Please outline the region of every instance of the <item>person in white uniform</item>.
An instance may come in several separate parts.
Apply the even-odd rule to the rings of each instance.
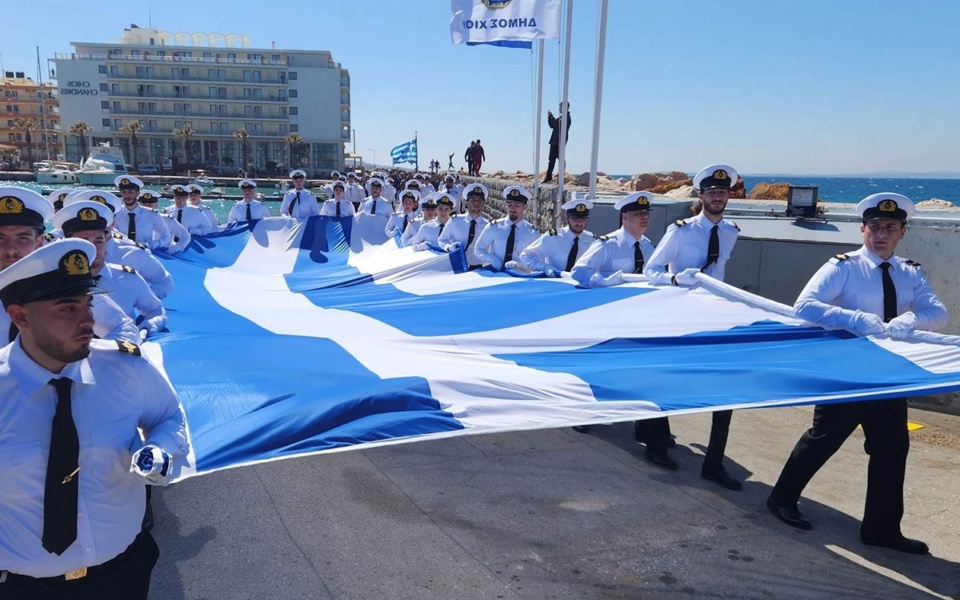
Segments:
[[[284,196],[281,204],[280,215],[287,216],[298,219],[304,219],[320,214],[317,199],[312,193],[304,187],[305,183],[306,174],[303,170],[295,169],[289,173],[293,186]]]
[[[485,227],[477,239],[475,253],[482,262],[488,263],[496,270],[502,270],[505,263],[517,259],[525,248],[532,243],[540,236],[540,232],[531,224],[522,217],[528,203],[532,196],[529,191],[520,186],[508,186],[503,192],[507,210],[507,217],[490,223]]]
[[[589,200],[570,200],[561,207],[565,212],[567,225],[557,230],[550,230],[521,252],[519,263],[525,270],[542,272],[549,277],[560,277],[563,272],[570,272],[578,259],[584,254],[595,239],[594,234],[585,229],[593,203]],[[507,265],[509,269],[517,266]]]
[[[454,251],[458,245],[463,248],[468,265],[468,270],[476,270],[482,266],[483,261],[476,253],[476,240],[479,235],[489,223],[488,219],[482,214],[486,199],[489,195],[489,191],[483,184],[471,184],[462,191],[468,213],[454,217],[439,238],[439,244],[448,251]]]
[[[256,190],[257,186],[255,181],[251,179],[245,179],[238,182],[238,186],[241,188],[242,199],[233,206],[228,216],[228,223],[257,221],[270,216],[269,211],[263,203],[256,199]]]

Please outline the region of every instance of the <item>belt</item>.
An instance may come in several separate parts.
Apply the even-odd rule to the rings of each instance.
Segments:
[[[99,565],[78,568],[61,575],[49,577],[33,577],[19,574],[8,571],[0,570],[0,584],[7,582],[20,582],[25,583],[32,582],[53,584],[70,582],[94,576],[110,570],[123,563],[133,555],[142,542],[143,532],[141,532],[129,546],[119,555]]]

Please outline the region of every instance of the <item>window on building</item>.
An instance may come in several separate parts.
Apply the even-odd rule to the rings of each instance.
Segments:
[[[253,89],[251,88],[244,88],[243,91],[243,98],[246,99],[252,99],[253,97]]]
[[[244,116],[249,117],[253,116],[253,106],[249,105],[245,105],[244,108]]]
[[[296,124],[290,124],[290,131],[291,133],[300,131],[299,130],[299,126]]]
[[[289,113],[291,116],[298,115],[298,107],[290,107],[289,112]]]
[[[11,133],[8,134],[8,137],[9,141],[16,141],[16,134],[11,132]]]
[[[287,131],[287,125],[285,124],[280,124],[279,127],[279,134],[282,135],[286,135]]]
[[[212,57],[212,53],[210,52],[206,52],[206,51],[202,53],[202,58],[205,60],[210,60]]]
[[[183,104],[181,103],[174,103],[174,114],[181,115],[183,114]]]
[[[186,86],[181,86],[181,89],[183,97],[190,97],[191,92],[191,88],[192,87],[184,85]]]
[[[130,51],[131,57],[138,58],[140,57],[140,51],[136,49],[134,49]]]
[[[149,120],[147,124],[148,124],[148,131],[150,131],[154,132],[158,131],[158,121],[156,120]]]
[[[98,72],[101,74],[105,74],[107,73],[107,69],[106,65],[99,65],[98,68]]]
[[[152,84],[148,84],[146,87],[146,91],[147,95],[152,97],[157,95],[156,94],[156,86]]]
[[[113,95],[119,95],[120,93],[120,85],[115,83],[111,85],[111,92],[109,92]]]
[[[120,112],[121,110],[121,103],[118,101],[114,101],[113,104],[113,111],[116,112]]]
[[[145,68],[141,66],[137,66],[135,69],[136,77],[139,78],[143,78],[145,74]]]
[[[162,50],[157,50],[155,53],[157,57],[164,57],[166,56],[166,52]]]
[[[227,91],[226,87],[219,87],[218,90],[218,98],[223,99],[227,99]]]
[[[254,135],[262,136],[263,134],[263,124],[261,123],[256,123],[255,122],[253,132],[254,130]]]
[[[109,101],[101,101],[101,109],[109,109]]]
[[[113,126],[114,130],[118,130],[122,128],[123,127],[123,123],[121,119],[114,119],[113,122]]]
[[[258,62],[262,61],[264,55],[260,54],[248,54],[247,56],[247,60],[252,61]]]
[[[236,53],[227,53],[227,60],[233,62],[237,61],[236,60]]]
[[[288,77],[290,81],[294,81],[298,79],[297,74],[298,73],[294,71],[290,71]]]
[[[175,120],[174,123],[174,127],[177,128],[182,128],[184,123],[183,121],[179,120]]]
[[[157,106],[155,102],[148,102],[147,105],[147,110],[148,114],[156,114],[157,110]]]
[[[11,127],[10,128],[14,127],[14,121],[11,119],[10,118],[7,122],[7,127]]]
[[[110,127],[110,125],[111,123],[109,118],[106,118],[102,119],[102,125],[105,127]]]
[[[284,72],[280,72],[279,75],[279,83],[284,84],[286,83],[286,76]]]
[[[287,100],[287,91],[284,89],[282,89],[278,91],[278,100],[283,101]]]
[[[146,67],[145,70],[145,77],[149,79],[151,79],[155,77],[155,68],[151,66],[152,67]]]
[[[257,117],[262,117],[262,107],[260,106],[254,106],[254,116]]]
[[[298,96],[298,90],[294,89],[290,89],[292,90],[289,90],[289,97],[292,98],[297,98]]]
[[[109,91],[109,87],[107,83],[100,83],[99,87],[100,91],[104,92],[108,92]]]
[[[184,113],[185,114],[191,114],[192,112],[192,105],[189,103],[184,103],[183,107]]]
[[[113,77],[119,77],[119,70],[117,65],[111,65],[110,68],[110,76]]]
[[[281,106],[280,108],[279,106],[279,115],[282,119],[287,117],[287,107],[285,107]]]

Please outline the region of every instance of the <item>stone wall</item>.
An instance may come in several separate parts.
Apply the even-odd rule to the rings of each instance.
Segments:
[[[525,216],[526,219],[541,231],[547,231],[555,226],[554,200],[557,189],[554,185],[539,188],[537,197],[529,202]],[[512,185],[518,185],[517,181],[479,177],[461,177],[461,183],[466,186],[472,183],[481,183],[489,189],[490,195],[486,202],[484,213],[491,220],[506,217],[506,206],[503,197],[503,190]],[[564,198],[571,198],[570,192],[565,187]],[[529,186],[523,186],[532,193],[534,189]]]

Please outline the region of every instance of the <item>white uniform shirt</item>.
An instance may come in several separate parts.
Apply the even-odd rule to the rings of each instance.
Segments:
[[[337,217],[337,207],[339,204],[340,213],[340,217],[346,217],[353,216],[356,212],[354,205],[343,197],[339,201],[333,198],[324,201],[323,205],[319,212],[320,215],[324,216]]]
[[[474,236],[468,245],[470,225],[474,220],[468,213],[451,218],[450,222],[439,237],[438,243],[447,250],[455,242],[460,243],[463,248],[467,262],[469,266],[479,266],[484,262],[475,252],[477,240],[489,222],[482,214],[475,219]]]
[[[456,184],[451,187],[450,189],[445,186],[441,186],[441,193],[445,192],[450,194],[453,199],[455,204],[454,211],[461,214],[465,210],[464,201],[461,196],[463,186]]]
[[[102,564],[122,553],[140,532],[145,506],[145,479],[129,471],[133,451],[142,447],[138,427],[146,434],[146,444],[158,446],[174,457],[188,452],[184,421],[175,391],[157,369],[146,359],[119,351],[117,342],[93,340],[89,357],[69,364],[56,376],[27,357],[18,340],[0,350],[0,482],[0,532],[0,569],[33,577],[55,577],[79,568]],[[71,391],[72,413],[79,439],[77,539],[59,556],[42,548],[45,477],[50,449],[51,425],[57,401],[56,390],[47,382],[61,376],[74,380]]]
[[[595,239],[594,235],[590,232],[585,230],[578,236],[574,235],[567,226],[558,230],[552,230],[542,235],[521,253],[519,261],[525,267],[533,271],[544,271],[549,267],[558,271],[564,271],[575,239],[579,237],[577,252],[575,256],[575,261],[585,253]]]
[[[416,210],[409,213],[400,212],[391,214],[385,227],[385,232],[389,238],[393,238],[398,233],[402,235],[408,226],[416,219],[418,213]],[[407,221],[406,226],[404,220],[405,216]]]
[[[214,212],[206,205],[201,204],[196,206],[196,207],[208,220],[211,226],[215,231],[219,229],[220,226],[219,221]]]
[[[366,214],[373,214],[380,216],[388,216],[392,215],[393,209],[392,204],[382,197],[375,200],[371,197],[364,199],[361,204],[358,212]],[[374,203],[376,203],[376,211],[374,214],[373,210]]]
[[[115,239],[111,237],[107,242],[105,254],[105,262],[133,268],[145,279],[156,296],[162,300],[172,291],[174,284],[172,276],[158,259],[149,251],[134,243],[121,244]]]
[[[644,274],[654,285],[671,285],[672,275],[689,268],[701,269],[706,263],[708,258],[708,246],[713,224],[702,212],[697,216],[673,223],[668,227],[655,252],[646,262]],[[720,257],[702,272],[722,282],[725,274],[725,264],[729,259],[738,236],[739,230],[733,222],[722,218],[717,224],[720,247]]]
[[[173,205],[163,209],[163,215],[167,217],[172,218],[184,226],[191,235],[206,235],[216,231],[216,227],[211,225],[209,219],[196,207],[188,205],[181,209]]]
[[[167,319],[163,305],[157,297],[153,294],[145,280],[131,269],[109,264],[105,264],[99,273],[98,286],[111,292],[111,299],[131,318],[138,322],[140,328],[145,329],[152,334],[161,330],[167,325]]]
[[[184,251],[190,244],[192,236],[183,224],[179,222],[171,215],[164,215],[162,218],[171,235],[170,245],[164,249],[171,254],[175,254]]]
[[[513,224],[507,217],[487,224],[475,242],[475,255],[483,262],[489,263],[495,270],[502,270],[507,242]],[[540,232],[525,220],[520,220],[516,225],[513,250],[511,260],[518,260],[523,250],[540,236]]]
[[[618,271],[629,274],[635,272],[635,243],[639,241],[645,265],[648,263],[649,257],[655,254],[655,247],[649,239],[643,236],[638,241],[622,227],[607,235],[597,238],[577,261],[571,273],[572,278],[576,280],[579,285],[586,287],[600,287],[599,280],[609,276]]]
[[[131,238],[129,228],[129,214],[134,214],[136,234],[132,240],[143,244],[152,250],[156,248],[167,248],[171,242],[170,230],[164,225],[162,217],[155,211],[138,205],[132,212],[124,206],[115,214],[115,229],[119,231],[127,238]]]
[[[417,234],[420,228],[424,223],[424,219],[421,213],[417,218],[409,222],[407,229],[401,234],[401,246],[408,246],[412,245],[413,241]]]
[[[396,201],[396,196],[397,190],[390,182],[384,181],[381,190],[381,197],[392,203]],[[369,196],[372,191],[368,180],[364,186],[367,196]]]
[[[367,195],[362,187],[357,184],[345,184],[344,196],[350,203],[362,203]]]
[[[285,194],[281,205],[280,215],[288,215],[294,218],[303,219],[320,214],[317,200],[313,193],[306,189],[299,190],[291,189]],[[293,214],[290,213],[290,207],[293,203]],[[299,200],[296,199],[299,193]]]
[[[438,237],[450,222],[449,218],[446,224],[441,225],[440,220],[436,218],[428,222],[422,224],[413,238],[411,244],[416,251],[428,250],[427,243],[437,244]]]
[[[845,260],[835,256],[817,271],[801,292],[794,306],[795,313],[799,318],[825,326],[847,327],[856,310],[874,314],[883,319],[884,311],[881,259],[864,247],[846,254]],[[945,325],[948,320],[947,310],[930,286],[917,263],[893,255],[889,261],[891,265],[889,272],[897,293],[897,316],[910,310],[918,317],[917,329],[934,330]]]
[[[241,200],[232,207],[228,217],[228,223],[241,222],[247,222],[247,201]],[[263,203],[255,199],[248,203],[250,206],[251,220],[258,220],[270,217],[269,211]]]

